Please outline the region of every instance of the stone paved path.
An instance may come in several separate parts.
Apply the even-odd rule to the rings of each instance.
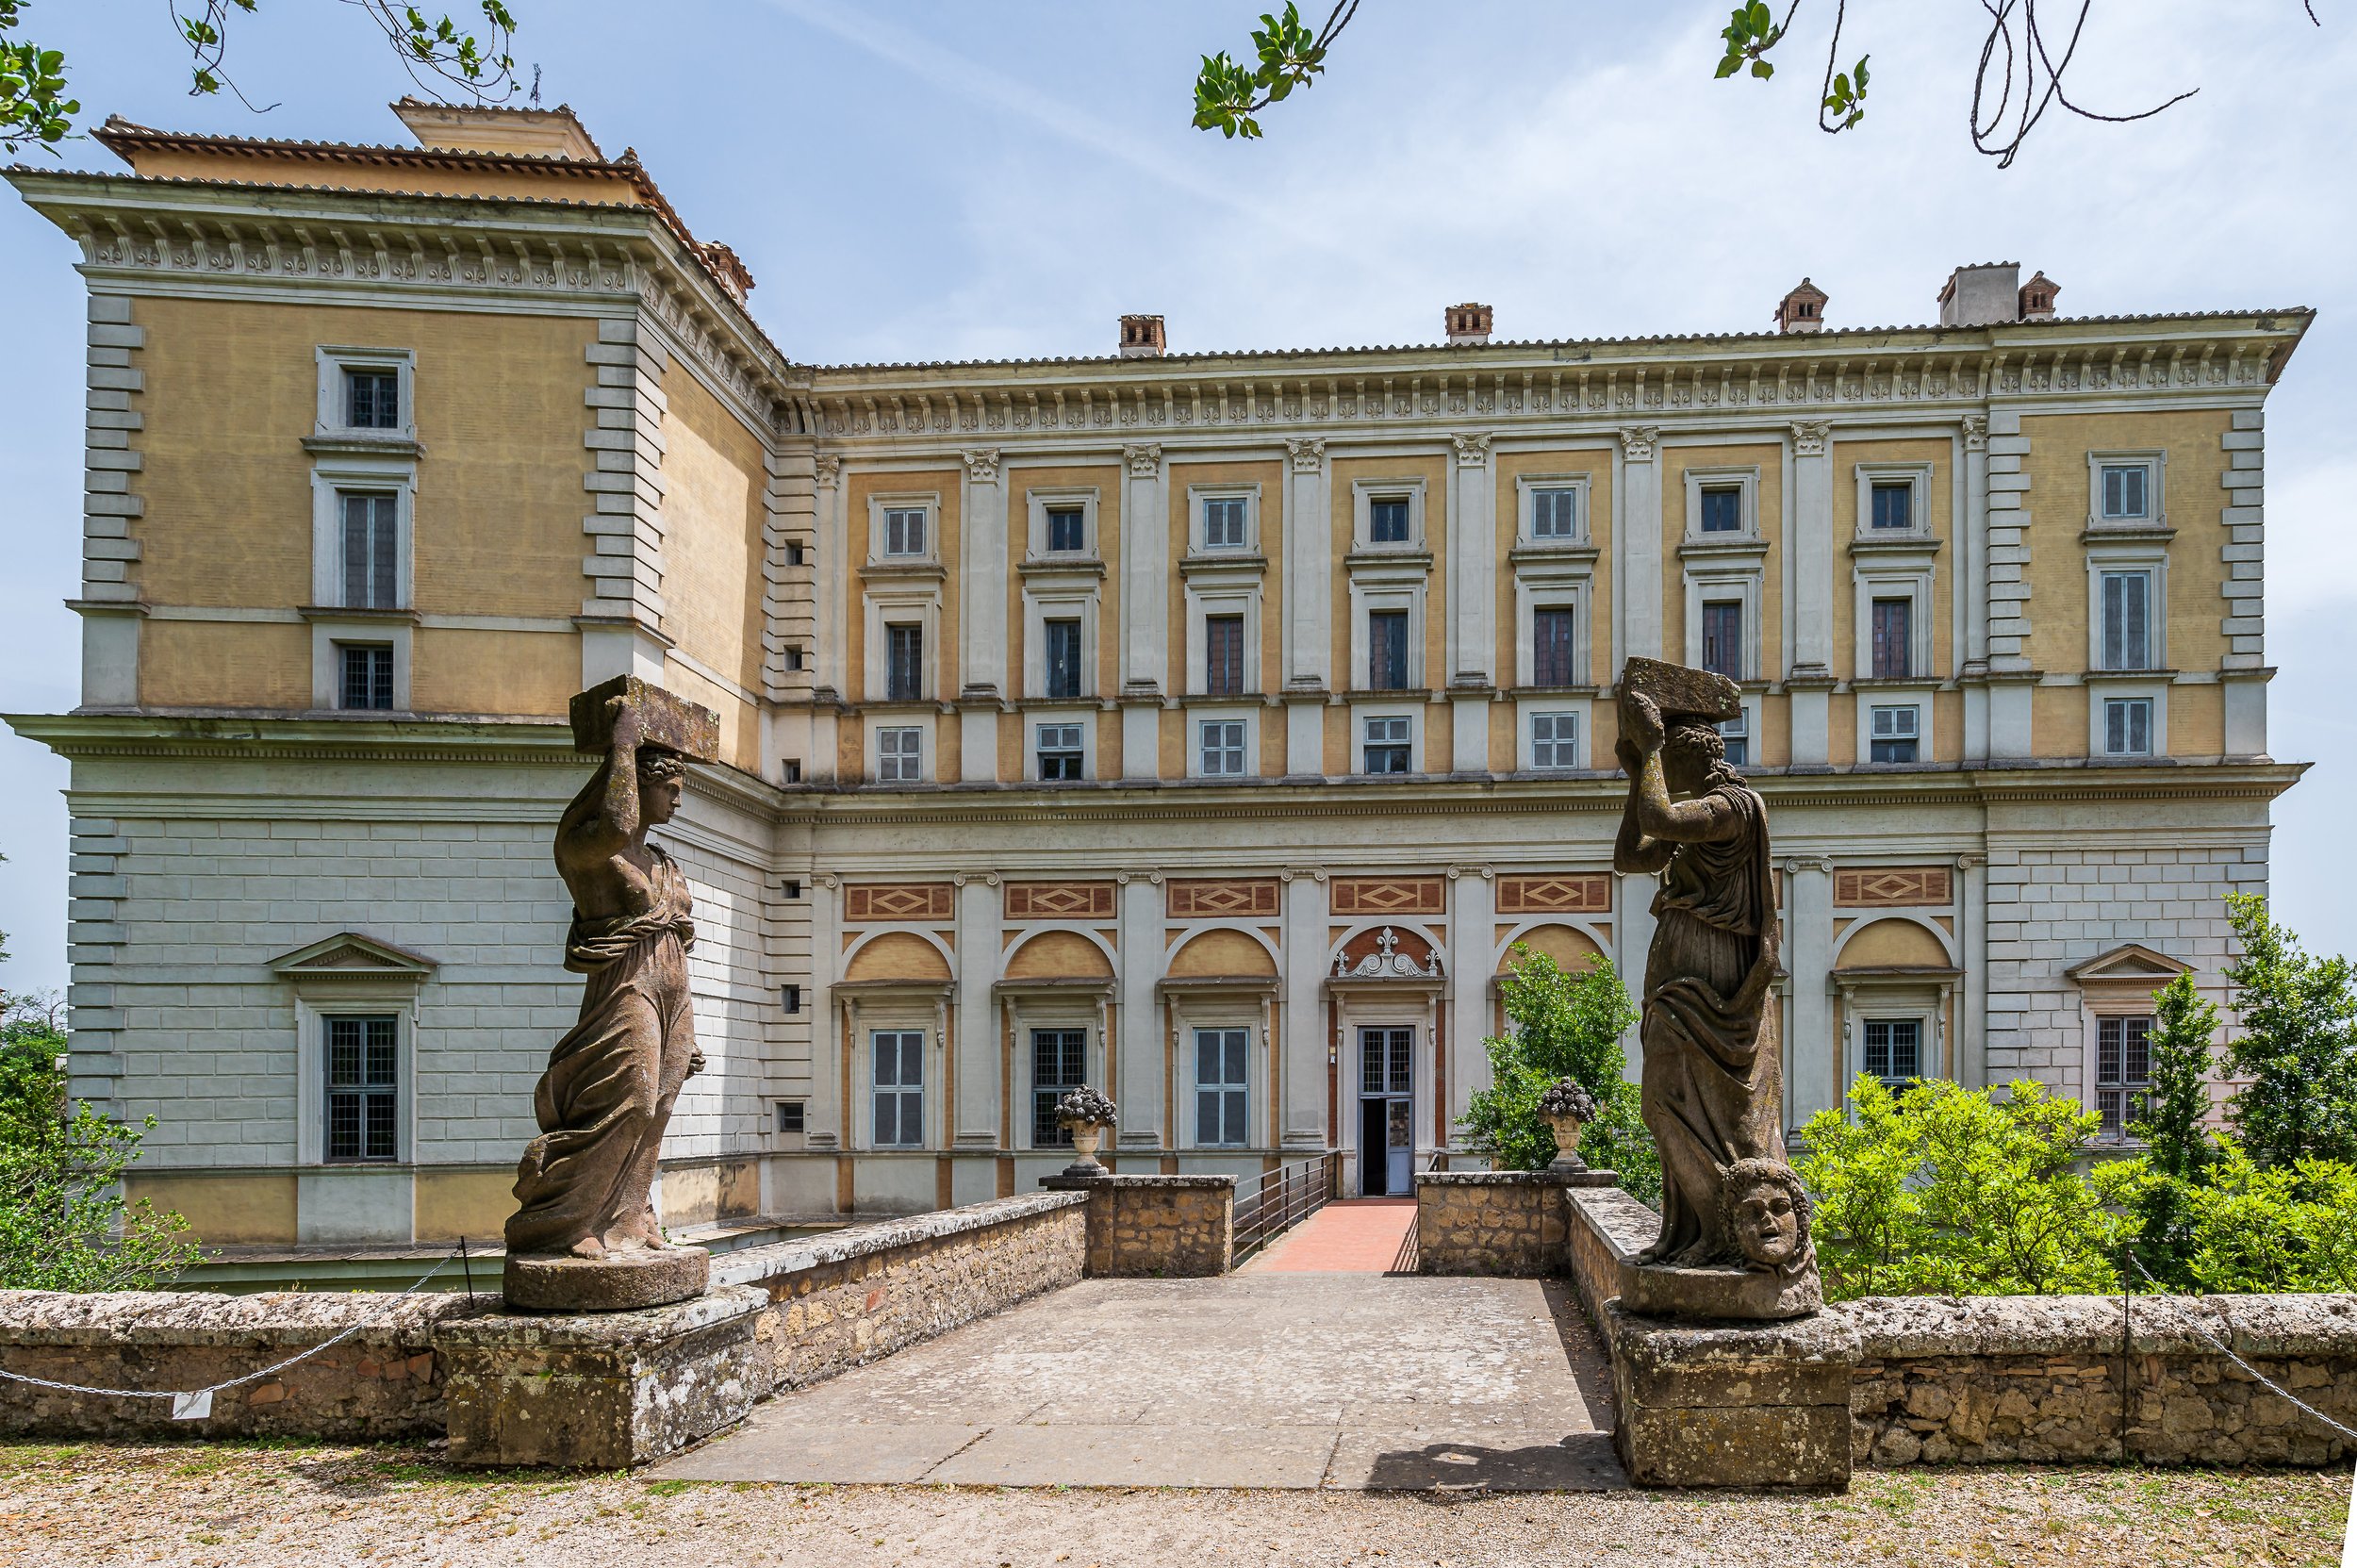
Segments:
[[[1414,1198],[1365,1198],[1332,1201],[1283,1234],[1244,1266],[1240,1272],[1387,1272],[1397,1262],[1415,1221],[1416,1203]]]
[[[1203,1280],[1088,1280],[761,1407],[744,1427],[656,1468],[655,1477],[794,1482],[1539,1491],[1600,1489],[1628,1484],[1610,1449],[1609,1375],[1576,1306],[1560,1282],[1267,1272]]]

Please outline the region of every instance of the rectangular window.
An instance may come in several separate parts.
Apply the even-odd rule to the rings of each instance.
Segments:
[[[1738,681],[1743,679],[1744,655],[1743,639],[1743,605],[1739,600],[1705,602],[1702,605],[1702,661],[1704,668]]]
[[[1217,497],[1207,499],[1203,503],[1204,546],[1207,550],[1242,549],[1246,548],[1246,499],[1243,497]]]
[[[1915,705],[1878,705],[1871,708],[1870,760],[1875,763],[1916,763],[1919,759],[1920,729],[1920,708]]]
[[[2101,516],[2106,521],[2138,521],[2151,518],[2149,490],[2150,470],[2148,464],[2105,464],[2101,467],[2102,503]]]
[[[2152,702],[2151,699],[2106,699],[2103,704],[2106,754],[2145,756],[2151,754],[2151,725]]]
[[[1565,769],[1577,767],[1577,714],[1569,712],[1533,714],[1531,720],[1531,767],[1540,769]]]
[[[1195,1030],[1197,1063],[1197,1145],[1207,1147],[1244,1147],[1248,1145],[1247,1031],[1240,1029]]]
[[[1079,724],[1043,724],[1035,727],[1036,751],[1038,777],[1043,781],[1077,781],[1083,777],[1082,726]]]
[[[927,554],[927,509],[922,507],[895,507],[884,509],[884,554],[888,556],[917,557]]]
[[[1742,531],[1742,488],[1739,486],[1713,486],[1701,487],[1699,531],[1703,533],[1739,533]]]
[[[1056,1103],[1060,1096],[1085,1083],[1086,1034],[1082,1029],[1032,1030],[1032,1147],[1069,1147],[1072,1144],[1071,1131],[1057,1124]]]
[[[1361,1063],[1361,1093],[1368,1095],[1407,1094],[1412,1092],[1414,1031],[1403,1028],[1382,1029],[1363,1027],[1360,1031]]]
[[[1716,726],[1722,737],[1726,761],[1733,767],[1741,767],[1748,766],[1748,710],[1733,718],[1722,722]]]
[[[1378,690],[1405,690],[1409,685],[1408,613],[1398,610],[1370,612],[1368,621],[1370,689]]]
[[[800,1133],[806,1131],[806,1101],[775,1101],[775,1131],[780,1133]]]
[[[1533,489],[1532,494],[1532,537],[1539,539],[1569,540],[1578,537],[1577,516],[1578,489],[1572,487]]]
[[[1050,507],[1046,510],[1047,548],[1049,553],[1082,553],[1086,548],[1085,512],[1082,507]]]
[[[1875,531],[1908,531],[1912,526],[1911,507],[1913,486],[1905,482],[1876,482],[1871,485],[1871,528]]]
[[[915,783],[923,780],[922,730],[916,727],[885,727],[876,731],[878,753],[877,778],[881,783]]]
[[[338,645],[340,662],[339,707],[344,709],[388,710],[394,708],[393,649],[388,645]]]
[[[1411,760],[1410,719],[1404,716],[1369,718],[1364,721],[1364,772],[1371,774],[1404,774],[1410,771]]]
[[[1570,608],[1541,608],[1533,611],[1533,683],[1540,686],[1568,686],[1575,684],[1575,612]]]
[[[1914,1018],[1896,1019],[1869,1019],[1864,1021],[1865,1072],[1882,1081],[1887,1088],[1900,1089],[1921,1075],[1920,1048],[1921,1021]]]
[[[1871,609],[1871,673],[1876,679],[1904,679],[1912,676],[1912,598],[1884,599],[1873,599]]]
[[[1076,619],[1060,619],[1044,621],[1046,695],[1051,699],[1072,699],[1080,696],[1082,654],[1081,621]]]
[[[398,498],[391,492],[338,491],[342,533],[344,608],[398,608]]]
[[[399,1158],[398,1114],[399,1073],[398,1017],[387,1016],[334,1016],[323,1019],[325,1038],[325,1160],[341,1162],[391,1161]]]
[[[347,369],[344,372],[346,426],[355,429],[397,429],[401,427],[398,371],[388,369]]]
[[[1408,497],[1371,498],[1369,504],[1369,541],[1376,544],[1407,543],[1410,539],[1409,521],[1410,503]]]
[[[1201,722],[1198,728],[1200,774],[1209,777],[1242,777],[1245,771],[1245,723],[1241,720],[1213,720]]]
[[[921,623],[893,623],[886,626],[886,701],[911,701],[922,700],[924,693],[924,635]]]
[[[876,1031],[871,1033],[873,1059],[873,1147],[880,1148],[921,1148],[924,1142],[923,1090],[924,1033],[920,1031]]]
[[[2124,1136],[2129,1123],[2143,1118],[2150,1083],[2150,1034],[2152,1019],[2149,1016],[2100,1016],[2098,1023],[2097,1098],[2102,1136]]]
[[[2102,668],[2115,671],[2152,668],[2150,615],[2151,573],[2144,570],[2106,571],[2100,573]]]
[[[1238,696],[1245,691],[1244,618],[1240,615],[1208,616],[1205,620],[1205,693],[1215,696]]]

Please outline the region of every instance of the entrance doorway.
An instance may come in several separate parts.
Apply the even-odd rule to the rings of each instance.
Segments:
[[[1359,1193],[1366,1197],[1411,1196],[1414,1114],[1412,1087],[1414,1030],[1407,1027],[1362,1027],[1358,1031],[1361,1061],[1359,1132]]]

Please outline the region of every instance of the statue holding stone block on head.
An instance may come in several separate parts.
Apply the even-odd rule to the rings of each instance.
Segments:
[[[1778,972],[1779,932],[1765,802],[1726,759],[1717,724],[1741,714],[1736,683],[1707,671],[1632,656],[1621,676],[1619,759],[1631,783],[1613,858],[1616,871],[1659,875],[1642,999],[1640,1111],[1660,1154],[1664,1180],[1661,1236],[1640,1257],[1623,1296],[1632,1312],[1740,1318],[1790,1317],[1815,1310],[1821,1300],[1805,1201],[1785,1161],[1779,1036],[1772,985]]]
[[[578,1021],[553,1048],[534,1098],[539,1134],[525,1149],[515,1188],[519,1210],[507,1221],[504,1292],[509,1305],[544,1310],[599,1311],[651,1306],[701,1294],[708,1276],[708,1256],[700,1248],[678,1248],[665,1238],[651,1200],[663,1134],[680,1089],[703,1065],[695,1041],[685,954],[694,938],[690,892],[680,867],[646,836],[679,809],[687,760],[717,760],[717,716],[634,677],[622,677],[577,696],[570,708],[577,748],[604,759],[559,820],[554,859],[576,906],[566,944],[566,967],[587,976]]]

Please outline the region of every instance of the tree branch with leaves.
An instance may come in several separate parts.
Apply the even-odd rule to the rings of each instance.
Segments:
[[[453,13],[434,13],[396,0],[338,0],[368,17],[419,90],[439,99],[454,91],[478,104],[503,104],[519,91],[511,49],[517,21],[506,0],[473,0],[481,20],[461,23]],[[69,65],[62,51],[41,47],[24,36],[25,16],[34,0],[0,0],[0,145],[13,155],[29,146],[51,150],[75,135],[82,104],[69,94]],[[206,96],[226,91],[258,113],[277,106],[255,106],[226,70],[230,26],[239,17],[259,15],[263,0],[167,0],[166,8],[176,38],[190,55],[190,95]]]

